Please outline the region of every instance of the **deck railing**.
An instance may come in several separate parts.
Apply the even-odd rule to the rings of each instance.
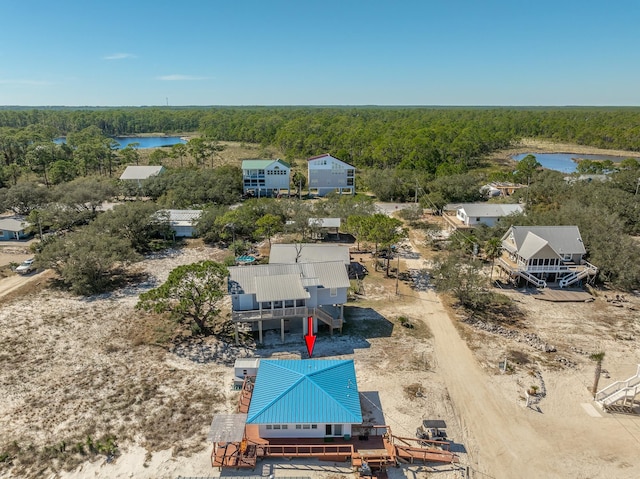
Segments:
[[[243,311],[232,311],[232,321],[237,322],[249,322],[273,319],[278,319],[290,317],[301,317],[308,316],[309,310],[306,306],[300,306],[296,307],[289,307],[266,309],[262,309]]]
[[[632,388],[640,384],[640,364],[636,373],[637,374],[624,381],[619,381],[615,382],[603,389],[596,393],[595,400],[601,403],[607,402],[607,399],[614,397],[619,391],[626,389]]]

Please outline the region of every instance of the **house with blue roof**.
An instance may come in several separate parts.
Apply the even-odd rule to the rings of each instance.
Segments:
[[[290,194],[290,165],[281,159],[273,160],[252,159],[242,161],[243,183],[243,194],[252,194],[257,197],[272,196],[277,196],[282,193]]]
[[[256,378],[246,421],[246,425],[258,425],[261,438],[318,438],[351,436],[352,426],[362,424],[362,413],[353,360],[308,359],[304,360],[271,360],[261,359]]]

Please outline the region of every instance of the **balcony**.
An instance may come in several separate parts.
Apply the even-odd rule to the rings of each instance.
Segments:
[[[232,322],[252,322],[266,320],[287,318],[294,317],[304,317],[309,315],[309,312],[315,308],[308,308],[305,306],[297,306],[295,307],[289,307],[240,311],[232,311]]]

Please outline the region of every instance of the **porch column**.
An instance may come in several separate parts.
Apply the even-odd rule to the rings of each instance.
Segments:
[[[285,335],[284,337],[285,331],[284,329],[285,325],[285,320],[283,316],[281,319],[281,342],[284,343],[285,341]]]
[[[340,332],[342,335],[342,331],[344,320],[344,304],[341,304],[340,307],[340,321],[341,319],[340,326]]]
[[[234,326],[235,334],[235,344],[238,345],[239,345],[239,329],[238,322],[236,322]]]
[[[259,329],[259,343],[263,344],[263,330],[262,325],[263,327],[263,323],[262,319],[258,321]]]

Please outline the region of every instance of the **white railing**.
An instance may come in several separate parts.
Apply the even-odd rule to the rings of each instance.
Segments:
[[[534,276],[526,271],[517,271],[517,275],[518,274],[522,277],[536,286],[536,287],[545,288],[547,285],[545,281]]]
[[[640,384],[640,365],[638,365],[638,369],[636,375],[624,381],[617,381],[597,392],[595,399],[602,404],[611,404],[624,397],[626,397],[626,391],[636,389],[634,395],[637,394],[637,389]]]
[[[241,322],[256,321],[272,319],[279,319],[289,317],[303,317],[308,315],[309,308],[303,306],[301,307],[289,307],[257,310],[237,311],[232,311],[232,321],[237,322]]]

